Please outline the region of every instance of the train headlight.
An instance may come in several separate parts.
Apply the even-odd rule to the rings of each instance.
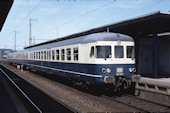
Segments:
[[[136,68],[133,68],[133,72],[136,72]]]
[[[129,68],[129,72],[136,72],[136,68]]]
[[[107,68],[107,73],[110,73],[111,71],[111,69],[109,68]]]
[[[129,68],[129,72],[132,72],[134,70],[131,68]]]
[[[105,73],[106,73],[106,69],[104,68],[102,68],[102,72]]]

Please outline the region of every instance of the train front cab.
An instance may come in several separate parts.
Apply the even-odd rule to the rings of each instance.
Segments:
[[[122,41],[116,41],[112,42],[108,41],[100,41],[102,42],[97,42],[89,45],[90,49],[90,56],[89,63],[94,63],[95,68],[92,69],[95,69],[93,74],[98,75],[102,75],[102,77],[96,79],[99,84],[110,85],[108,86],[112,85],[114,87],[119,87],[120,85],[124,85],[125,88],[129,87],[130,84],[132,79],[131,79],[135,74],[136,71],[135,66],[135,53],[134,46],[134,42]]]

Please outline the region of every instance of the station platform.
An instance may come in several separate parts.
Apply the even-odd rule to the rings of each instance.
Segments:
[[[143,92],[144,97],[147,98],[145,97],[156,99],[161,99],[159,100],[164,101],[170,105],[170,78],[155,78],[141,77],[139,82],[137,82],[135,87],[138,91]]]
[[[16,94],[12,89],[6,80],[0,72],[0,113],[28,113],[23,104],[19,99]]]
[[[162,86],[170,88],[170,77],[168,78],[153,78],[145,77],[141,77],[140,82],[141,83],[146,83],[154,85]]]

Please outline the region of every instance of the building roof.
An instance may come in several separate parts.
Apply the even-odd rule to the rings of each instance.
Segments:
[[[13,0],[0,0],[0,32],[6,19],[10,9],[13,3]]]
[[[156,12],[149,14],[134,18],[126,20],[111,24],[99,27],[82,32],[74,34],[57,39],[49,41],[34,45],[27,47],[24,49],[46,44],[47,44],[64,40],[74,38],[81,36],[87,35],[92,33],[105,32],[109,29],[109,32],[112,32],[125,34],[133,37],[134,36],[138,35],[147,36],[147,35],[155,33],[155,32],[158,33],[170,32],[170,13],[163,13],[159,11],[157,12]]]

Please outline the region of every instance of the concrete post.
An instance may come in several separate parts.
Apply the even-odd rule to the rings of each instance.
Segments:
[[[154,78],[157,78],[158,76],[158,39],[157,34],[155,31],[153,34],[153,68]]]

